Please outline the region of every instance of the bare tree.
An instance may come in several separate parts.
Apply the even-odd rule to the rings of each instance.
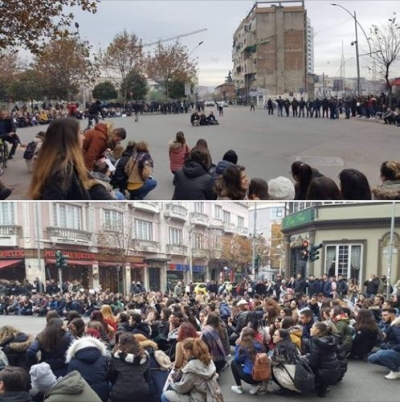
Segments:
[[[196,73],[196,63],[190,60],[187,48],[178,42],[173,45],[165,46],[159,43],[153,55],[149,55],[146,61],[147,71],[147,75],[157,83],[165,88],[165,93],[168,99],[170,86],[172,81],[188,82]]]
[[[40,0],[39,2],[34,0],[4,0],[0,2],[0,49],[15,48],[22,46],[34,53],[38,53],[49,38],[53,39],[70,36],[69,28],[75,16],[69,11],[64,11],[65,8],[78,7],[85,11],[95,13],[97,9],[97,4],[100,0]]]
[[[392,94],[392,84],[390,78],[390,70],[393,65],[400,57],[400,27],[397,22],[396,13],[391,17],[386,24],[380,27],[374,24],[370,30],[371,34],[370,43],[378,67],[383,78],[385,79],[386,85],[390,95]]]
[[[123,82],[126,82],[129,73],[133,71],[142,72],[143,68],[143,54],[141,40],[133,33],[130,34],[125,30],[114,37],[113,42],[109,45],[105,51],[100,53],[100,61],[101,67],[105,74],[117,84],[120,90]],[[122,96],[126,102],[127,96],[127,86],[124,86]]]

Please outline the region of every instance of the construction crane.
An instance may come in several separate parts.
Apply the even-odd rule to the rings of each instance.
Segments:
[[[209,30],[206,28],[204,29],[202,29],[187,33],[183,34],[168,38],[162,39],[159,40],[154,42],[142,44],[142,47],[146,47],[162,43],[189,36],[202,32]]]

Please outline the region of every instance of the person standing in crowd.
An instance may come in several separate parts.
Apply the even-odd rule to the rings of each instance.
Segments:
[[[176,135],[176,139],[174,141],[170,141],[168,145],[169,145],[169,151],[170,167],[171,171],[174,176],[176,172],[183,167],[188,156],[190,152],[190,148],[187,144],[183,131],[179,131]]]

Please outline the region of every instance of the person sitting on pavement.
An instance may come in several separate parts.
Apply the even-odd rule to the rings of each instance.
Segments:
[[[11,365],[4,368],[0,371],[0,401],[5,402],[30,402],[31,398],[29,394],[30,386],[31,387],[29,373],[21,367],[11,366]]]
[[[233,150],[228,150],[223,156],[222,160],[221,161],[217,163],[216,167],[212,175],[214,183],[224,172],[229,166],[236,165],[238,161],[238,157],[237,153]]]
[[[213,112],[214,111],[210,111],[210,113],[208,117],[206,118],[207,120],[208,125],[219,125],[218,119],[217,121],[215,117],[215,116]]]
[[[230,165],[224,172],[217,180],[215,184],[215,191],[217,195],[217,200],[242,200],[247,199],[247,194],[249,183],[247,175],[245,171],[245,167],[238,165]]]
[[[395,161],[387,161],[383,162],[380,168],[380,177],[382,181],[382,184],[372,189],[372,193],[375,200],[396,200],[400,199],[400,163]]]
[[[243,381],[251,385],[249,392],[252,396],[256,394],[260,391],[262,383],[253,379],[252,374],[256,354],[259,353],[265,352],[265,347],[257,340],[255,331],[251,328],[245,327],[242,332],[236,344],[235,355],[234,359],[231,364],[231,369],[236,385],[230,387],[232,391],[238,394],[243,394],[244,392],[241,383]]]
[[[179,169],[183,167],[186,160],[190,152],[190,147],[188,146],[183,132],[179,131],[176,135],[176,139],[174,141],[170,141],[168,145],[169,145],[169,151],[170,167],[172,174],[176,175],[175,174]]]
[[[191,116],[191,122],[192,126],[199,126],[200,120],[200,116],[198,112],[196,110]]]
[[[103,402],[84,379],[78,371],[73,371],[63,377],[57,378],[51,369],[50,365],[45,362],[32,366],[29,373],[30,374],[32,387],[31,394],[35,396],[39,395],[44,397],[34,400],[43,400],[46,402]]]
[[[281,176],[277,177],[268,181],[268,192],[270,200],[294,200],[295,196],[295,187],[292,182],[288,178]]]
[[[249,200],[269,200],[268,188],[268,184],[264,179],[258,178],[254,178],[250,180],[250,182],[248,192],[248,196]]]
[[[382,115],[383,121],[384,119],[384,124],[390,124],[388,125],[394,124],[396,123],[395,114],[391,108],[389,107],[387,107],[386,112]]]
[[[206,115],[205,117],[205,113],[201,113],[200,115],[200,119],[199,124],[200,126],[204,126],[208,125],[208,121]]]

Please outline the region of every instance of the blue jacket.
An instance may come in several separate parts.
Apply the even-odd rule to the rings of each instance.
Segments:
[[[68,373],[77,370],[100,398],[103,402],[107,402],[110,391],[110,387],[107,380],[107,371],[108,369],[106,347],[100,340],[92,337],[83,337],[73,342],[67,352],[66,362],[69,363],[68,369]]]
[[[245,348],[241,348],[240,345],[236,345],[235,354],[235,359],[234,357],[235,362],[236,362],[242,365],[244,373],[251,375],[254,365],[254,360],[251,360],[250,356]],[[265,352],[265,349],[262,344],[255,340],[253,343],[255,349],[256,349],[257,353]]]
[[[390,325],[386,325],[386,326],[383,331],[386,333],[386,337],[384,342],[381,345],[381,349],[392,349],[400,352],[400,317],[397,317],[395,320],[390,323]]]

